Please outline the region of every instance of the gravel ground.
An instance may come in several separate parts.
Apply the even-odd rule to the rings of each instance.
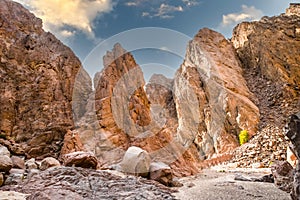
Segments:
[[[227,169],[223,167],[215,167],[211,169],[206,169],[202,171],[202,173],[192,177],[188,177],[180,179],[180,182],[184,184],[184,187],[179,188],[179,192],[175,193],[176,198],[184,200],[236,200],[234,199],[243,200],[289,200],[291,199],[288,193],[286,193],[276,188],[276,186],[272,183],[257,182],[239,181],[234,180],[236,175],[241,175],[245,177],[260,177],[270,173],[270,169],[266,168],[267,169]]]

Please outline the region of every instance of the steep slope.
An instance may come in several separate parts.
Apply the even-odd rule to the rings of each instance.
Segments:
[[[174,82],[174,97],[176,105],[178,121],[179,122],[178,133],[183,143],[187,144],[196,143],[202,159],[210,158],[215,154],[222,154],[228,152],[238,146],[238,141],[237,136],[241,130],[246,129],[251,135],[255,134],[259,120],[259,111],[255,104],[250,100],[252,96],[242,75],[242,70],[234,49],[230,42],[225,39],[221,34],[208,29],[202,29],[188,45],[185,60],[176,74]]]
[[[282,128],[285,119],[291,114],[297,112],[300,106],[300,53],[300,17],[297,9],[287,9],[288,14],[283,14],[279,16],[271,17],[263,17],[260,21],[254,22],[245,22],[240,24],[235,28],[233,33],[232,42],[237,51],[239,57],[242,63],[245,78],[250,89],[256,96],[258,101],[256,102],[259,107],[261,116],[261,128],[270,123]]]
[[[71,103],[75,77],[81,66],[80,62],[71,50],[54,37],[51,33],[42,31],[42,21],[28,11],[19,4],[12,1],[0,0],[0,109],[0,129],[1,137],[10,141],[11,145],[18,143],[18,151],[14,148],[9,149],[16,154],[24,154],[28,157],[34,157],[57,156],[59,152],[64,135],[66,131],[74,126],[72,116],[72,110]]]

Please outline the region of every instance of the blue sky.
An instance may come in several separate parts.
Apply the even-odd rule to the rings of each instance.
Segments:
[[[53,33],[62,41],[71,48],[83,63],[91,75],[97,71],[101,70],[101,59],[106,50],[111,49],[113,44],[105,42],[111,38],[115,38],[111,42],[119,42],[128,50],[132,51],[137,61],[142,67],[148,79],[151,73],[163,73],[171,77],[182,61],[184,55],[174,52],[175,48],[179,48],[181,52],[185,50],[188,40],[192,38],[201,28],[206,27],[220,32],[227,38],[231,37],[232,28],[239,22],[257,20],[266,15],[269,16],[278,15],[284,12],[289,5],[290,1],[282,0],[204,0],[200,1],[196,0],[15,0],[21,3],[32,12],[43,20],[45,29]],[[157,27],[171,30],[167,31],[161,29],[149,29],[148,34],[144,34],[142,27]],[[157,44],[153,46],[136,44],[144,39]],[[300,3],[300,0],[295,0],[291,2]],[[177,43],[177,47],[173,47],[173,43]],[[134,37],[128,35],[131,33],[135,34]],[[156,31],[160,32],[154,37]],[[130,31],[139,28],[138,31]],[[167,40],[167,44],[162,44]],[[94,49],[94,53],[90,52]]]

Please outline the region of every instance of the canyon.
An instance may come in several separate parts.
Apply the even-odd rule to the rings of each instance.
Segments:
[[[145,190],[149,191],[144,199],[174,199],[173,190],[154,181],[130,175],[140,174],[149,179],[159,174],[158,181],[168,186],[179,186],[178,177],[197,175],[204,168],[227,162],[240,167],[263,166],[269,168],[273,162],[288,160],[286,153],[289,142],[282,130],[291,115],[300,111],[300,19],[297,5],[292,4],[286,13],[272,17],[264,17],[258,21],[241,23],[234,28],[232,38],[228,40],[218,32],[205,28],[201,29],[187,45],[184,61],[178,69],[172,80],[160,74],[155,74],[146,82],[141,68],[131,53],[126,51],[118,42],[103,58],[103,70],[91,78],[73,52],[50,33],[43,30],[41,21],[19,4],[8,0],[0,0],[0,142],[1,152],[0,161],[6,162],[0,177],[0,186],[4,183],[3,190],[16,191],[29,194],[29,199],[62,198],[66,194],[75,199],[111,198],[120,195],[124,198],[132,198]],[[247,130],[250,141],[240,147],[239,134],[243,130]],[[298,137],[294,137],[292,149],[298,160]],[[13,173],[18,159],[24,165],[14,178]],[[129,170],[123,166],[131,155],[134,168]],[[40,171],[38,166],[48,159],[49,169]],[[52,186],[43,191],[35,189],[47,184]],[[117,194],[108,192],[110,188],[116,188]],[[299,130],[292,127],[292,132],[297,135]],[[76,186],[77,177],[83,182]],[[58,160],[50,163],[49,157]],[[58,181],[64,179],[71,185]],[[125,192],[136,188],[131,194]],[[133,184],[126,189],[126,184]],[[94,189],[97,184],[101,189]]]

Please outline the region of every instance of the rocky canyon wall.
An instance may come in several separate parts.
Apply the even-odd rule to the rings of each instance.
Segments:
[[[1,137],[7,139],[6,143],[10,143],[11,151],[16,154],[26,155],[28,158],[33,157],[58,156],[62,143],[63,138],[66,131],[74,126],[72,116],[72,109],[71,105],[73,88],[76,75],[82,65],[79,60],[69,48],[64,45],[50,33],[42,30],[42,21],[28,11],[19,4],[12,1],[7,1],[1,0],[0,3],[0,106],[0,131]]]
[[[235,27],[231,41],[236,49],[239,57],[241,61],[244,72],[244,76],[251,91],[256,95],[261,115],[261,126],[265,126],[269,123],[282,127],[286,118],[298,110],[300,106],[300,69],[299,65],[300,57],[300,18],[295,9],[294,13],[280,14],[282,15],[271,17],[264,17],[260,20],[255,22],[244,22]]]
[[[251,100],[252,96],[242,75],[242,70],[234,49],[232,45],[220,34],[208,29],[202,29],[188,45],[186,56],[184,62],[176,74],[174,82],[175,100],[179,125],[178,130],[179,137],[188,142],[194,142],[197,146],[202,159],[210,158],[215,154],[220,154],[228,152],[238,146],[238,141],[237,136],[241,130],[248,130],[251,135],[255,134],[259,120],[259,112],[257,107]]]

